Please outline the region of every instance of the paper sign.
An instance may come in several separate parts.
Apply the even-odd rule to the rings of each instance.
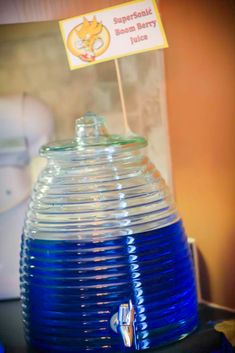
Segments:
[[[122,57],[155,49],[166,48],[168,45],[155,0],[136,0],[133,1],[76,17],[70,18],[59,22],[70,67],[71,70]]]

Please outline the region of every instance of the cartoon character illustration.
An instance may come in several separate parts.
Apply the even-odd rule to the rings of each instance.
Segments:
[[[110,36],[109,32],[105,26],[101,22],[97,22],[95,15],[92,21],[88,21],[86,17],[83,18],[83,22],[72,29],[68,37],[67,41],[67,45],[72,54],[78,57],[82,60],[87,62],[91,62],[95,60],[97,56],[99,56],[104,53],[107,49],[110,43]]]

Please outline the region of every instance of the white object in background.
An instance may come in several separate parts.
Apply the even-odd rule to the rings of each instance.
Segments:
[[[29,167],[30,160],[33,156],[38,154],[38,150],[40,146],[48,141],[52,134],[53,128],[53,117],[51,112],[48,107],[37,99],[25,94],[18,95],[4,96],[0,97],[0,199],[0,299],[6,299],[19,297],[19,264],[20,242],[24,218],[31,189],[31,179]]]
[[[0,299],[6,299],[15,298],[19,297],[19,257],[22,227],[24,221],[25,211],[27,209],[28,199],[21,202],[13,208],[4,213],[0,213],[0,284]]]
[[[197,293],[197,298],[199,303],[203,302],[202,301],[201,292],[200,278],[199,269],[198,252],[197,248],[196,241],[195,239],[190,237],[189,239],[188,237],[188,243],[191,251],[193,264],[194,268],[195,278]]]
[[[5,139],[23,138],[27,141],[29,156],[34,156],[38,154],[39,147],[47,142],[53,131],[53,118],[50,109],[43,103],[39,100],[26,94],[17,95],[0,96],[0,140]]]
[[[1,219],[2,214],[12,209],[19,204],[27,199],[30,193],[31,189],[31,183],[30,176],[28,170],[24,167],[10,166],[6,166],[2,167],[0,161],[0,242],[1,240],[1,236],[4,232],[5,228],[2,228]],[[1,245],[2,248],[2,242]],[[1,262],[1,256],[0,259]]]

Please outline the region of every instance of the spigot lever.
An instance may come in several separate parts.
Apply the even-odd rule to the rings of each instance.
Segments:
[[[120,305],[118,314],[119,328],[125,347],[131,347],[133,343],[134,331],[133,325],[134,319],[134,308],[132,304],[131,299],[128,304],[122,304]]]

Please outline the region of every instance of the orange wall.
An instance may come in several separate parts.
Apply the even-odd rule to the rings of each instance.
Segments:
[[[161,5],[161,12],[170,48],[165,50],[166,80],[173,173],[177,203],[189,235],[196,238],[203,260],[201,260],[202,292],[204,298],[218,304],[235,308],[235,142],[235,2],[228,0],[179,0],[162,0]]]

